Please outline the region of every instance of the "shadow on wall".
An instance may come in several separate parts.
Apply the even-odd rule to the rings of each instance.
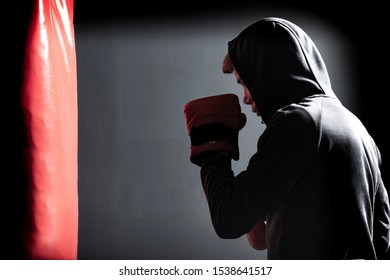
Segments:
[[[166,18],[158,21],[143,19],[134,21],[84,22],[75,25],[77,48],[79,114],[79,259],[266,259],[266,251],[255,251],[249,245],[245,236],[235,240],[223,240],[218,238],[213,230],[204,193],[200,183],[199,168],[189,162],[189,142],[183,112],[183,105],[191,99],[222,93],[232,92],[242,97],[242,89],[232,76],[222,74],[221,67],[223,58],[227,50],[227,43],[248,25],[265,16],[285,17],[301,26],[317,44],[327,65],[334,90],[347,107],[358,114],[359,105],[350,93],[354,91],[353,48],[348,40],[337,30],[319,19],[299,11],[262,9],[243,13],[233,19],[228,15],[213,17]],[[257,140],[264,128],[260,121],[243,103],[242,109],[248,118],[247,124],[240,133],[240,160],[233,163],[234,171],[238,173],[245,168],[251,155],[255,152]]]

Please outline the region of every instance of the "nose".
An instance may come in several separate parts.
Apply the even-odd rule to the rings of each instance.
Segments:
[[[253,102],[253,101],[250,95],[246,94],[245,94],[243,98],[243,103],[247,105],[251,105]]]

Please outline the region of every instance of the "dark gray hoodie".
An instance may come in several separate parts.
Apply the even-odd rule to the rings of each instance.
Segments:
[[[249,91],[267,127],[258,140],[257,150],[250,160],[247,169],[236,176],[231,167],[231,160],[227,154],[220,153],[207,157],[201,169],[201,179],[208,202],[212,221],[217,234],[222,238],[238,238],[250,231],[257,222],[267,220],[267,259],[386,259],[388,254],[390,235],[390,215],[388,195],[382,181],[380,169],[381,155],[375,143],[358,118],[345,108],[333,92],[325,64],[316,46],[304,31],[289,21],[278,18],[264,18],[246,28],[238,36],[228,43],[228,51],[234,67]]]

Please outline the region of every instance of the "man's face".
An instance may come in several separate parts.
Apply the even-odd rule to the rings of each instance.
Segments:
[[[233,69],[234,74],[236,78],[238,84],[239,84],[243,87],[244,91],[243,103],[251,106],[251,108],[252,112],[256,113],[258,117],[260,114],[256,105],[252,98],[250,93],[248,89],[244,83],[242,81],[237,72]]]

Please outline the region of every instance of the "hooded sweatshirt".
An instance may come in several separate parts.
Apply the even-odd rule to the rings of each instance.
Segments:
[[[267,259],[388,259],[390,232],[390,220],[389,199],[381,177],[381,155],[374,141],[358,118],[344,106],[333,92],[325,64],[315,44],[303,30],[287,20],[271,17],[262,19],[249,26],[228,43],[228,53],[235,69],[248,89],[266,126],[257,143],[257,150],[251,158],[246,169],[236,176],[232,170],[230,157],[225,153],[217,153],[206,158],[201,168],[201,179],[208,203],[212,222],[217,235],[222,238],[238,238],[249,232],[256,223],[266,221]]]

